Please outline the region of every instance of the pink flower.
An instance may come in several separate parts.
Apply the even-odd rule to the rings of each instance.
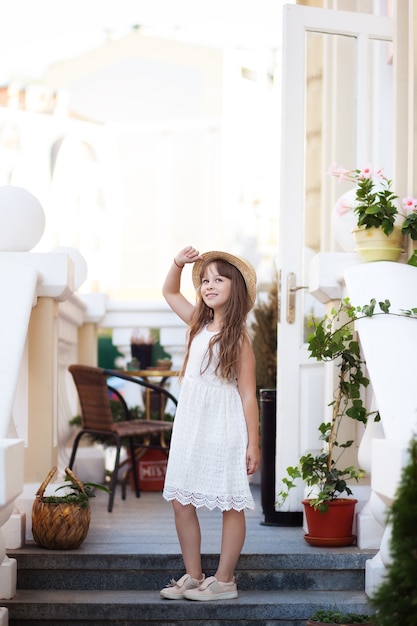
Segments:
[[[335,207],[336,214],[341,217],[342,216],[348,212],[352,210],[352,205],[347,202],[347,200],[342,197],[337,200]]]
[[[376,171],[375,176],[375,177],[380,178],[384,180],[387,180],[386,175],[385,177],[383,168],[380,168]]]
[[[402,206],[404,210],[408,211],[412,211],[416,209],[417,207],[417,199],[410,196],[403,198],[402,202]]]
[[[363,167],[362,167],[358,175],[358,178],[363,179],[368,178],[372,178],[373,174],[372,166],[369,164]],[[383,170],[378,170],[379,173]]]
[[[339,182],[344,181],[351,181],[356,179],[355,170],[349,170],[341,166],[333,165],[329,167],[327,174],[339,178]]]

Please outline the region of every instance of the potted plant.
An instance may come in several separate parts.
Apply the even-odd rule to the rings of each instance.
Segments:
[[[406,215],[399,214],[397,201],[398,197],[392,190],[392,181],[385,176],[382,169],[373,170],[369,165],[360,169],[349,170],[338,166],[330,166],[328,173],[342,181],[347,181],[356,183],[354,203],[347,203],[344,195],[339,201],[339,214],[352,209],[357,218],[357,228],[353,229],[353,234],[359,254],[364,261],[381,260],[393,261],[397,260],[404,249],[402,244],[404,235],[410,235],[412,239],[417,239],[417,200],[411,197],[403,198],[402,205]]]
[[[329,625],[330,624],[334,626],[339,625],[348,625],[357,626],[360,624],[367,624],[369,625],[375,623],[372,615],[347,612],[346,613],[334,610],[319,609],[313,613],[307,621],[305,626],[320,626],[325,624]]]
[[[109,493],[108,488],[101,484],[89,482],[81,482],[70,469],[66,467],[66,483],[58,487],[55,491],[66,489],[66,493],[60,496],[56,495],[44,496],[45,489],[56,472],[57,467],[53,467],[50,471],[38,490],[32,508],[32,531],[34,539],[41,547],[52,549],[61,549],[66,550],[78,548],[84,540],[88,533],[91,516],[89,499],[95,496],[95,490],[99,489]]]
[[[309,491],[303,503],[309,531],[305,536],[307,542],[314,545],[348,545],[356,539],[352,534],[352,525],[356,500],[352,498],[341,498],[342,494],[353,495],[348,481],[358,481],[365,475],[364,471],[352,465],[344,467],[340,465],[343,454],[353,444],[353,440],[340,441],[340,428],[343,421],[347,418],[366,423],[368,414],[361,397],[361,391],[369,385],[369,380],[363,373],[364,362],[361,356],[359,344],[354,335],[353,322],[358,317],[358,309],[353,307],[347,298],[342,301],[337,309],[333,309],[320,320],[313,318],[309,319],[309,325],[312,329],[307,341],[310,355],[320,361],[336,361],[338,368],[338,382],[333,400],[328,404],[331,408],[331,421],[321,423],[318,429],[323,443],[322,449],[318,453],[309,452],[303,455],[296,466],[287,468],[287,476],[282,479],[283,488],[278,494],[278,506],[284,502],[290,490],[296,486],[298,479],[305,481]],[[347,517],[339,528],[338,518],[342,514]]]

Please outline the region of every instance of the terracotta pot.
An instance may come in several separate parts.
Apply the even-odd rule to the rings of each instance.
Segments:
[[[381,228],[367,228],[362,227],[352,230],[353,235],[356,246],[355,250],[359,255],[363,261],[367,262],[376,261],[397,261],[399,257],[404,250],[403,245],[403,236],[400,227],[395,226],[393,232],[388,236],[383,232]]]
[[[327,511],[323,513],[311,506],[310,500],[303,500],[304,510],[309,532],[303,537],[310,545],[327,547],[351,545],[357,538],[352,534],[352,530],[355,508],[357,500],[352,498],[339,498],[328,503],[329,507]]]

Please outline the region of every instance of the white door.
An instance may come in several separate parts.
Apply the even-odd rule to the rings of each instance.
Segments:
[[[278,490],[287,466],[296,464],[301,452],[320,447],[316,427],[324,420],[327,403],[331,401],[324,392],[324,377],[323,366],[309,359],[306,347],[306,315],[314,310],[319,316],[324,313],[324,307],[308,293],[308,261],[319,252],[341,251],[334,242],[330,226],[336,190],[326,173],[333,161],[348,168],[372,161],[385,164],[386,170],[392,166],[390,152],[392,145],[392,71],[389,47],[393,28],[392,19],[361,14],[288,5],[284,7],[283,24],[282,136],[281,199],[279,229],[280,313],[278,331],[277,430],[276,483]],[[294,489],[281,511],[300,511],[300,491]],[[381,131],[381,118],[385,122]]]

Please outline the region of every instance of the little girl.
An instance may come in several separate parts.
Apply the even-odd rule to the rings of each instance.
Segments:
[[[256,394],[255,359],[246,328],[246,318],[256,299],[256,275],[252,266],[245,260],[224,252],[208,252],[202,255],[189,245],[177,254],[164,282],[163,295],[172,309],[188,326],[186,355],[180,376],[181,389],[174,425],[163,494],[164,498],[173,502],[175,522],[186,572],[178,581],[174,581],[160,592],[162,598],[195,600],[200,601],[237,598],[238,594],[234,575],[235,567],[243,546],[246,530],[244,508],[255,508],[247,477],[258,469],[260,461],[258,434],[259,415]],[[218,506],[223,515],[221,552],[216,574],[205,579],[201,562],[201,534],[196,509],[203,506],[211,510]],[[194,263],[192,276],[197,295],[196,306],[189,302],[180,291],[181,272],[186,263]]]

